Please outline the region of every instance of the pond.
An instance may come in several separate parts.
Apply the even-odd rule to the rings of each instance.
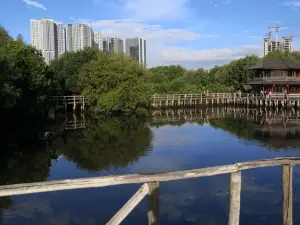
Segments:
[[[0,185],[63,179],[126,174],[167,172],[201,168],[238,162],[287,156],[300,156],[300,114],[296,111],[268,111],[260,109],[207,108],[205,109],[186,109],[151,112],[152,117],[148,119],[139,119],[135,117],[120,118],[110,117],[87,118],[82,115],[59,116],[55,123],[44,124],[27,120],[14,121],[2,126],[0,172]],[[53,192],[0,198],[0,224],[13,225],[57,224],[62,225],[82,225],[105,224],[139,188],[140,184]],[[165,225],[174,224],[188,225],[193,224],[227,224],[229,205],[229,175],[221,175],[213,177],[167,182],[160,183],[160,223]],[[244,171],[242,175],[241,214],[241,225],[256,224],[282,224],[282,167],[271,167]],[[148,224],[147,211],[147,198],[145,198],[126,219],[122,224]],[[300,167],[295,166],[293,173],[293,191],[294,213],[300,207]],[[300,224],[300,214],[294,214],[294,224]]]

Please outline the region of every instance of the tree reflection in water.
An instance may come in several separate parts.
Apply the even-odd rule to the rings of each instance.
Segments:
[[[241,139],[251,140],[255,140],[260,142],[271,150],[275,150],[287,148],[296,149],[300,147],[300,111],[284,111],[261,109],[217,108],[205,108],[203,109],[185,109],[161,111],[154,111],[151,123],[152,125],[157,127],[165,125],[181,126],[188,122],[200,124],[207,123],[213,127],[227,131]]]
[[[1,147],[0,168],[0,185],[45,181],[49,176],[51,165],[51,160],[57,158],[56,153],[51,149],[50,144],[45,135],[45,122],[35,118],[30,118],[14,117],[9,119],[6,117],[0,117],[1,124],[0,129],[1,133],[0,142]],[[0,222],[2,219],[3,213],[3,209],[7,209],[13,205],[13,202],[10,197],[0,197]]]
[[[152,135],[151,130],[145,120],[133,116],[131,117],[101,117],[89,119],[86,124],[85,129],[67,134],[56,140],[55,144],[58,154],[65,156],[69,160],[75,162],[79,168],[91,171],[104,170],[112,168],[126,167],[129,164],[139,159],[139,157],[146,155],[151,149]]]

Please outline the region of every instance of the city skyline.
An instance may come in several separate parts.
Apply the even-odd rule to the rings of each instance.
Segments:
[[[30,44],[41,51],[46,63],[48,63],[55,59],[58,59],[64,52],[74,52],[82,50],[89,47],[95,47],[100,50],[110,53],[123,53],[124,55],[133,57],[139,64],[147,65],[146,57],[146,40],[138,37],[126,39],[121,39],[123,38],[106,36],[101,32],[93,31],[92,27],[87,24],[81,24],[77,23],[73,24],[64,24],[56,22],[52,19],[43,19],[30,19]]]
[[[51,18],[64,24],[77,23],[86,23],[92,26],[95,31],[105,32],[106,36],[124,38],[135,37],[141,37],[147,40],[147,59],[149,67],[160,65],[179,64],[187,68],[210,68],[216,65],[221,65],[249,54],[264,55],[262,40],[268,31],[266,27],[281,24],[291,24],[299,22],[298,11],[300,4],[287,0],[266,0],[258,7],[255,1],[247,0],[242,1],[212,0],[197,1],[193,0],[180,0],[176,1],[166,0],[155,0],[151,1],[141,0],[88,0],[84,1],[32,0],[28,1],[18,0],[9,1],[4,0],[0,17],[1,24],[15,37],[19,34],[23,35],[25,41],[29,43],[30,33],[27,22],[31,18]],[[279,37],[300,34],[299,26],[280,29]],[[293,49],[298,50],[300,46],[300,37],[293,39]],[[23,13],[18,14],[12,19],[10,18],[12,14],[19,11]]]

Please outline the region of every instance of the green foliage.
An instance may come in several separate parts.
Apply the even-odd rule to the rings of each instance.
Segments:
[[[56,83],[56,87],[60,95],[64,95],[73,94],[73,93],[80,94],[82,90],[78,86],[78,76],[80,69],[90,62],[96,58],[98,50],[91,48],[87,48],[81,51],[68,53],[63,54],[59,59],[52,61],[50,65],[54,72],[55,76]]]
[[[26,44],[20,39],[15,41],[8,36],[4,29],[0,29],[0,94],[1,110],[14,110],[19,109],[29,111],[37,111],[44,104],[50,89],[52,81],[51,77],[52,75],[48,67],[45,63],[41,53],[34,48]]]
[[[273,52],[268,53],[268,55],[263,58],[266,60],[271,59],[275,59],[282,58],[296,61],[296,62],[300,63],[300,52],[298,51],[291,51],[293,52],[287,51],[284,52],[280,51],[277,51]]]
[[[121,54],[106,54],[102,52],[97,53],[97,58],[84,66],[78,76],[79,80],[78,81],[79,86],[82,90],[82,92],[93,106],[95,106],[97,111],[108,112],[112,112],[116,111],[123,112],[131,112],[136,110],[140,106],[145,106],[148,102],[150,97],[151,89],[149,81],[149,77],[146,69],[134,60]]]
[[[227,65],[221,66],[214,66],[211,70],[207,71],[201,68],[196,70],[186,70],[179,66],[171,66],[155,67],[150,69],[151,73],[151,77],[150,79],[153,84],[154,93],[198,93],[203,91],[208,90],[212,92],[230,92],[241,89],[243,84],[248,82],[253,76],[253,72],[247,69],[251,66],[258,62],[260,58],[256,56],[248,56],[238,60],[233,61]],[[175,72],[174,71],[176,72],[174,76],[169,75]]]

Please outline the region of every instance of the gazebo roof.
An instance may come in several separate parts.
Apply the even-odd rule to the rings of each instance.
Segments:
[[[255,65],[249,68],[250,70],[261,69],[265,69],[282,70],[288,70],[295,69],[300,70],[300,63],[298,63],[292,60],[288,59],[272,59],[270,60],[263,60]]]

